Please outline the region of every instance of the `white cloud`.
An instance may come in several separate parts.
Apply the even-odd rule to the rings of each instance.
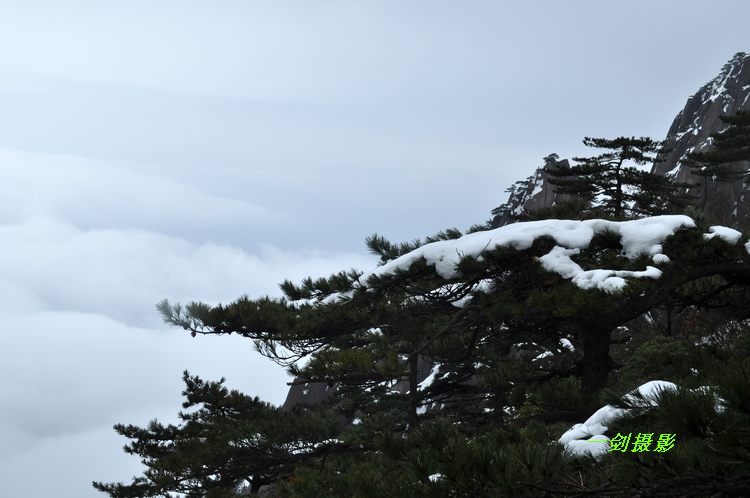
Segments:
[[[252,355],[248,341],[192,339],[180,332],[128,327],[102,315],[65,312],[16,313],[5,311],[0,314],[4,325],[0,340],[0,395],[4,407],[0,415],[0,433],[4,434],[0,455],[0,477],[6,496],[96,496],[89,484],[92,479],[126,480],[138,471],[138,459],[122,455],[120,448],[126,442],[110,428],[116,422],[144,424],[153,417],[172,422],[179,407],[180,374],[184,367],[214,380],[225,374],[231,384],[280,403],[286,378],[282,370]]]
[[[192,338],[182,330],[164,326],[154,307],[158,300],[226,302],[243,295],[279,295],[278,283],[287,278],[297,281],[307,276],[321,276],[352,267],[367,269],[374,260],[361,254],[307,250],[289,251],[261,244],[252,251],[227,244],[198,240],[187,222],[176,232],[185,232],[186,238],[160,233],[160,226],[183,222],[181,209],[194,214],[195,230],[222,217],[242,226],[242,217],[255,213],[252,205],[207,195],[180,183],[71,157],[40,165],[38,156],[22,154],[4,151],[16,167],[10,171],[0,193],[4,201],[0,229],[0,377],[0,396],[4,407],[0,414],[0,480],[9,496],[95,496],[89,484],[91,480],[127,480],[137,469],[137,459],[120,457],[122,441],[110,428],[116,422],[143,424],[155,416],[172,420],[180,407],[181,373],[185,369],[209,379],[227,378],[230,386],[275,403],[284,402],[287,377],[285,371],[253,351],[251,341],[234,336]],[[156,209],[161,195],[172,208]],[[191,205],[191,199],[203,200],[200,206]],[[34,478],[44,474],[44,483]]]
[[[0,337],[0,374],[5,381],[0,391],[6,409],[0,415],[0,423],[13,429],[17,436],[19,447],[4,441],[2,455],[7,458],[45,439],[85,432],[91,428],[136,413],[155,411],[149,418],[168,411],[173,419],[179,408],[182,370],[186,369],[210,379],[227,378],[230,385],[276,403],[283,402],[287,377],[283,369],[253,352],[251,341],[234,336],[192,338],[183,331],[129,327],[104,316],[72,312],[44,312],[20,315],[3,312],[4,333]]]
[[[208,195],[192,186],[173,179],[137,171],[127,167],[79,157],[57,154],[44,154],[5,149],[0,149],[0,161],[4,170],[3,181],[0,185],[0,196],[4,201],[0,206],[0,222],[15,222],[36,214],[54,215],[80,226],[116,228],[129,227],[163,230],[176,227],[186,232],[190,228],[197,230],[210,225],[245,227],[283,222],[283,216],[266,208],[243,201]]]
[[[0,225],[0,272],[0,293],[5,299],[0,308],[5,310],[11,302],[27,309],[36,306],[45,309],[99,313],[131,325],[158,324],[159,320],[154,311],[154,304],[163,298],[178,300],[230,301],[244,294],[254,296],[279,295],[278,284],[286,278],[297,280],[309,275],[322,275],[353,267],[365,269],[373,264],[372,259],[358,254],[337,253],[325,255],[312,251],[284,251],[267,245],[254,254],[235,247],[207,242],[199,244],[141,229],[82,230],[67,222],[47,217],[34,217],[14,225]]]
[[[3,495],[10,497],[31,497],[50,498],[54,497],[101,498],[105,495],[95,491],[91,485],[92,480],[99,480],[107,482],[120,481],[128,482],[130,477],[141,473],[140,465],[137,459],[118,450],[126,441],[114,433],[110,424],[87,429],[85,432],[58,436],[38,441],[31,447],[11,455],[4,452],[0,457],[0,479],[3,483]],[[4,424],[0,423],[0,429],[5,437],[8,432]]]

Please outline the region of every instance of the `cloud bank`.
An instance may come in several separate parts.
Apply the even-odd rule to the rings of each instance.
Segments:
[[[4,434],[0,457],[0,481],[7,496],[95,496],[90,480],[125,480],[138,471],[138,461],[120,453],[124,441],[110,429],[117,422],[144,424],[155,417],[172,422],[180,406],[181,373],[185,369],[209,379],[227,378],[229,385],[277,404],[283,402],[288,379],[284,370],[252,351],[251,342],[237,337],[191,337],[183,331],[164,326],[154,307],[158,300],[228,302],[242,295],[280,295],[277,284],[286,278],[298,280],[354,267],[368,268],[374,259],[357,253],[285,250],[261,242],[248,249],[221,242],[223,232],[285,222],[268,209],[237,200],[209,195],[181,182],[81,158],[1,150],[7,180],[0,187],[0,313],[0,396],[5,410],[0,411],[0,434]],[[217,241],[205,240],[211,229]]]

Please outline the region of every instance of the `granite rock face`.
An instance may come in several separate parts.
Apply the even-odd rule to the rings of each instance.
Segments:
[[[727,126],[721,121],[720,116],[735,114],[738,110],[750,110],[750,54],[738,53],[723,67],[719,75],[701,88],[689,98],[684,108],[676,117],[670,128],[660,158],[664,161],[655,165],[651,172],[673,178],[679,182],[698,184],[688,191],[698,198],[698,204],[704,211],[708,222],[743,228],[750,228],[750,197],[743,181],[729,182],[719,182],[693,175],[685,162],[688,153],[704,151],[710,147],[712,141],[710,135],[723,130]],[[747,161],[732,165],[737,168],[748,167]]]
[[[315,405],[324,401],[336,393],[336,386],[320,382],[305,382],[304,379],[296,378],[290,387],[285,401],[282,406],[282,409],[289,410],[298,405]],[[429,376],[433,364],[425,358],[420,357],[418,363],[417,372],[417,381],[421,382]],[[392,391],[397,391],[405,395],[409,390],[409,382],[405,380],[395,384],[391,388]]]
[[[726,126],[719,118],[723,115],[731,115],[741,110],[750,110],[750,54],[738,53],[723,67],[718,76],[702,87],[688,99],[684,108],[676,117],[667,134],[663,148],[659,155],[659,160],[652,169],[653,173],[673,178],[677,182],[695,184],[688,192],[696,198],[697,207],[702,208],[708,222],[746,229],[750,228],[750,197],[749,186],[740,181],[732,182],[720,182],[694,175],[685,163],[688,153],[704,151],[711,146],[711,134],[724,130]],[[495,210],[492,226],[497,227],[512,222],[514,217],[524,212],[553,206],[563,200],[559,194],[555,194],[553,185],[549,183],[541,166],[532,176],[515,184],[508,190],[510,194],[507,202]],[[733,164],[735,168],[748,168],[748,162]]]
[[[569,195],[555,193],[555,187],[548,180],[549,175],[544,171],[544,167],[570,167],[569,160],[559,160],[557,154],[552,154],[544,159],[545,165],[537,169],[534,174],[523,180],[517,182],[506,191],[509,195],[508,201],[494,210],[491,222],[491,227],[496,228],[513,222],[519,216],[526,212],[552,206],[570,199]]]
[[[296,378],[294,382],[290,387],[285,401],[282,406],[283,409],[288,410],[297,405],[312,405],[320,403],[330,397],[335,391],[335,387],[329,385],[325,383],[314,382],[310,383],[304,383],[304,379]]]

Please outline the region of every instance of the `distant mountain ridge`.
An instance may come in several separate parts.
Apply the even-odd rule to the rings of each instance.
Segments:
[[[729,182],[720,182],[693,175],[684,161],[689,153],[703,151],[711,146],[711,135],[726,128],[719,116],[733,114],[742,110],[750,110],[750,54],[739,52],[723,66],[719,74],[688,98],[686,105],[677,115],[668,131],[659,159],[652,169],[653,173],[670,177],[678,182],[698,184],[688,192],[696,197],[709,222],[746,229],[750,227],[750,193],[747,185],[741,181]],[[508,200],[493,211],[492,227],[498,227],[513,221],[514,217],[522,213],[552,206],[563,200],[554,190],[541,166],[534,174],[510,187]],[[747,168],[747,164],[737,163],[736,168]]]

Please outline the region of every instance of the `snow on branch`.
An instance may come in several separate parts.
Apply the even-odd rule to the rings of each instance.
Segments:
[[[564,446],[566,451],[577,456],[587,455],[596,457],[607,453],[609,448],[609,437],[605,435],[613,421],[628,413],[628,409],[615,407],[611,405],[606,405],[598,410],[583,423],[576,424],[559,438],[558,442]],[[624,399],[632,405],[646,408],[657,406],[658,394],[666,390],[676,390],[678,386],[668,381],[654,380],[643,384],[629,394],[625,395]]]
[[[580,221],[572,220],[545,220],[517,223],[490,230],[471,233],[456,239],[439,241],[427,244],[386,263],[359,278],[359,286],[366,288],[371,277],[383,277],[407,270],[421,259],[434,268],[437,274],[446,279],[461,277],[456,267],[463,257],[472,257],[481,261],[484,252],[502,248],[521,250],[529,249],[536,240],[542,237],[551,237],[557,244],[550,252],[538,259],[545,269],[572,281],[577,286],[584,289],[597,289],[612,293],[623,288],[627,278],[658,278],[662,274],[657,268],[650,266],[641,271],[631,271],[604,269],[584,270],[570,258],[589,246],[595,235],[609,232],[619,236],[624,256],[632,260],[643,254],[649,255],[656,264],[668,262],[668,258],[662,254],[662,244],[665,239],[680,230],[696,226],[691,218],[681,215],[666,215],[620,222],[597,219]]]
[[[722,226],[710,226],[709,229],[709,233],[703,235],[705,240],[710,240],[717,237],[723,240],[731,245],[737,244],[741,239],[742,233],[734,229]]]
[[[559,438],[558,442],[564,446],[566,452],[574,456],[586,456],[599,457],[609,452],[610,445],[610,438],[606,435],[612,423],[618,419],[628,414],[634,409],[651,409],[659,406],[662,394],[668,391],[675,392],[679,389],[677,385],[671,382],[659,380],[653,380],[643,384],[621,398],[627,408],[618,408],[608,404],[596,411],[583,423],[576,424]],[[706,386],[701,386],[696,388],[686,390],[686,392],[699,393],[709,395],[713,398],[715,411],[720,412],[725,409],[725,401],[717,395],[714,387]]]
[[[617,293],[625,287],[628,279],[637,278],[659,279],[663,273],[655,266],[648,266],[641,270],[630,270],[599,268],[585,270],[571,258],[589,247],[596,235],[607,234],[617,236],[622,249],[621,255],[632,261],[644,255],[649,257],[654,265],[670,264],[670,257],[662,252],[664,241],[679,231],[697,227],[693,219],[684,215],[664,215],[625,221],[611,221],[599,219],[580,220],[544,220],[516,223],[489,230],[470,233],[454,239],[438,240],[422,245],[363,274],[351,284],[354,289],[371,289],[379,279],[407,271],[415,264],[421,261],[432,267],[437,275],[447,280],[458,280],[461,276],[457,266],[466,256],[482,262],[484,253],[503,248],[521,251],[528,249],[540,238],[549,237],[557,243],[550,251],[537,259],[543,269],[569,280],[580,289],[594,289],[609,293]],[[483,280],[462,291],[462,296],[450,301],[457,307],[465,307],[477,292],[493,293],[495,283],[490,280]],[[736,245],[742,240],[742,233],[727,227],[713,225],[703,237],[707,241],[717,238],[731,245]],[[353,290],[311,299],[299,300],[293,304],[326,304],[351,299]],[[435,291],[441,292],[454,288],[448,285]],[[750,240],[744,246],[750,255]]]

